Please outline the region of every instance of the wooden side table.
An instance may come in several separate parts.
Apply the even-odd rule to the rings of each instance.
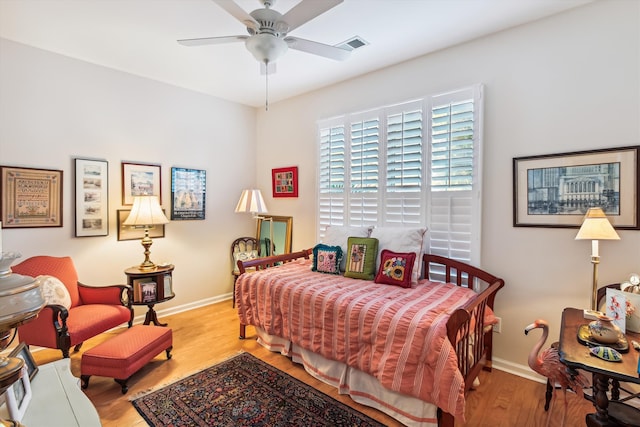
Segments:
[[[611,401],[607,394],[610,382],[626,382],[640,384],[640,377],[637,371],[638,367],[639,352],[635,351],[631,346],[630,340],[640,341],[640,334],[629,332],[625,334],[630,346],[629,352],[622,354],[622,362],[608,362],[591,355],[588,347],[580,343],[577,338],[578,328],[584,324],[588,324],[591,320],[583,318],[583,310],[574,308],[565,308],[562,314],[562,319],[559,346],[560,360],[569,367],[575,369],[582,369],[593,374],[593,401],[597,413],[586,415],[586,425],[590,427],[615,426],[622,424],[623,426],[638,425],[637,420],[640,420],[640,410],[618,401],[616,395],[616,386],[612,392],[612,397]]]
[[[136,266],[124,270],[127,277],[127,283],[130,287],[129,292],[129,299],[133,305],[146,305],[148,308],[145,318],[144,324],[148,325],[152,323],[157,326],[167,326],[167,323],[160,323],[157,316],[154,306],[159,303],[165,302],[175,297],[172,286],[172,273],[174,269],[174,265],[160,266],[150,270],[143,270]],[[133,312],[129,324],[131,328],[133,321]]]

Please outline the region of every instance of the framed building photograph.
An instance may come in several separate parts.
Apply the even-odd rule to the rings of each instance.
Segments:
[[[101,160],[94,160],[75,158],[75,237],[104,236],[108,236],[108,162]]]
[[[24,362],[30,381],[34,378],[39,369],[29,349],[24,342],[20,342],[10,353],[9,357],[14,357],[21,358]]]
[[[117,236],[117,241],[130,240],[141,240],[144,236],[144,226],[137,226],[123,225],[132,210],[128,209],[121,209],[117,211],[117,223],[118,227]],[[149,236],[152,238],[160,238],[165,237],[165,224],[155,225],[149,227]]]
[[[171,167],[171,220],[205,220],[206,177],[206,170],[191,169]]]
[[[63,187],[63,170],[53,170],[0,166],[0,172],[1,216],[0,220],[4,228],[53,227],[62,227],[63,223],[62,207],[63,197],[62,191]]]
[[[158,196],[160,204],[162,203],[161,194],[161,165],[122,162],[122,205],[132,205],[134,196],[147,195],[153,195]]]
[[[298,197],[298,168],[294,166],[295,167],[289,167],[272,169],[272,191],[273,197]]]
[[[32,396],[29,377],[26,366],[23,367],[23,373],[20,379],[19,379],[6,389],[5,396],[6,403],[10,418],[15,421],[19,421],[22,420]]]
[[[601,207],[612,225],[618,229],[640,229],[640,199],[638,173],[638,164],[640,160],[640,146],[618,148],[513,158],[513,218],[515,227],[552,227],[579,228],[588,209],[592,207]]]

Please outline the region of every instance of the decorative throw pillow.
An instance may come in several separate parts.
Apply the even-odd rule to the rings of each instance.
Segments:
[[[246,261],[258,258],[258,251],[256,250],[251,250],[253,251],[235,252],[234,255],[234,272],[238,273],[239,271],[237,263],[239,261]]]
[[[378,248],[378,240],[374,238],[367,238],[349,237],[347,241],[347,257],[346,268],[344,276],[358,279],[373,280],[376,273],[376,260]]]
[[[378,227],[377,227],[372,230],[371,237],[378,238],[380,249],[387,249],[396,252],[411,252],[415,253],[417,262],[415,262],[412,271],[411,282],[416,284],[421,273],[422,265],[421,255],[423,251],[424,237],[426,232],[426,228]],[[378,256],[377,267],[381,264]]]
[[[317,244],[313,249],[313,262],[312,271],[315,271],[323,273],[340,274],[340,268],[339,270],[340,263],[343,257],[343,252],[340,246],[331,246],[323,244]]]
[[[52,305],[54,304],[61,305],[68,309],[71,307],[71,298],[67,289],[59,279],[53,276],[45,275],[41,275],[37,277],[40,282],[43,297],[47,305]]]
[[[411,288],[411,276],[414,263],[416,258],[416,254],[412,252],[404,253],[399,253],[384,249],[381,252],[381,263],[375,279],[375,283],[394,285],[406,288]]]
[[[344,255],[348,253],[347,245],[347,241],[349,237],[369,237],[371,229],[370,227],[362,226],[341,226],[331,225],[326,227],[325,234],[322,243],[333,246],[340,246]],[[346,256],[343,256],[340,266],[340,271],[345,271],[346,267]]]

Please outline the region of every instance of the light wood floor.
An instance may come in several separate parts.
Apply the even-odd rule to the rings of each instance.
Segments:
[[[334,388],[318,381],[306,373],[300,365],[293,364],[288,358],[265,350],[251,336],[253,330],[248,328],[249,339],[238,340],[238,320],[229,300],[202,308],[162,318],[173,329],[173,359],[167,360],[164,352],[149,363],[129,380],[129,392],[123,396],[119,385],[109,378],[91,377],[89,387],[85,391],[97,409],[104,427],[117,427],[146,426],[145,422],[138,414],[129,400],[136,395],[169,383],[221,361],[241,351],[249,352],[331,396],[389,426],[402,426],[397,422],[376,410],[354,403],[349,397],[337,394]],[[489,426],[494,427],[537,427],[545,425],[546,415],[543,408],[545,385],[525,379],[495,369],[491,372],[482,372],[480,377],[481,387],[470,392],[467,400],[466,423],[456,422],[457,427]],[[586,413],[593,412],[590,403],[568,392],[569,409],[566,418],[566,427],[583,426]],[[87,341],[79,352],[71,355],[73,374],[79,377],[81,353],[121,331],[113,331]],[[60,359],[62,353],[52,350],[34,351],[36,362],[41,364]],[[564,407],[561,393],[557,393],[556,403],[552,411],[551,426],[559,426]]]

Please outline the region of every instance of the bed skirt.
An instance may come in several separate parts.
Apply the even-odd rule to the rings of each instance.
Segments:
[[[277,352],[291,358],[293,362],[301,364],[309,374],[321,381],[337,388],[340,394],[347,394],[356,402],[377,409],[404,424],[411,427],[437,427],[437,406],[423,401],[414,397],[405,395],[386,389],[372,376],[343,363],[327,359],[322,356],[300,347],[283,338],[267,334],[263,329],[256,327],[258,342],[270,351]]]

